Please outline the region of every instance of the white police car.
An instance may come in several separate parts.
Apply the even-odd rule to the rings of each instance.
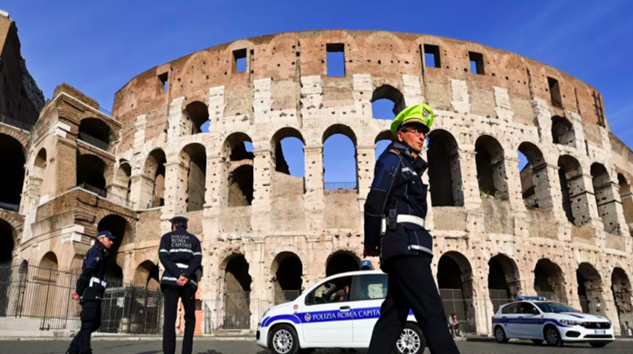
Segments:
[[[609,320],[603,317],[582,313],[568,306],[561,303],[549,301],[542,297],[519,296],[518,301],[501,306],[493,317],[492,326],[495,338],[500,343],[507,343],[509,339],[515,338],[522,339],[530,339],[536,344],[540,344],[545,341],[552,346],[562,346],[564,342],[580,342],[589,343],[594,347],[602,347],[614,340],[614,329]]]
[[[258,327],[256,338],[259,346],[270,349],[273,353],[282,354],[307,353],[316,348],[368,348],[374,326],[380,316],[380,307],[387,293],[387,275],[380,271],[366,270],[337,274],[329,277],[318,283],[291,302],[273,307],[266,311]],[[403,332],[397,343],[397,352],[402,353],[424,353],[425,341],[412,313],[410,312]]]

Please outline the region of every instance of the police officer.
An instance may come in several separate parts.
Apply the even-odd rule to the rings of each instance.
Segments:
[[[182,354],[192,354],[193,336],[195,328],[195,296],[198,286],[198,280],[195,272],[200,268],[202,256],[200,243],[197,237],[187,231],[188,220],[186,216],[177,215],[170,219],[172,226],[172,231],[162,236],[159,249],[159,258],[165,269],[161,279],[161,287],[164,297],[164,319],[163,354],[174,354],[176,337],[175,328],[178,300],[182,300],[185,313],[185,327],[182,350]]]
[[[424,103],[405,108],[391,124],[391,132],[398,141],[389,145],[377,161],[373,183],[365,204],[364,227],[365,235],[364,256],[380,256],[381,269],[389,275],[387,296],[381,307],[380,317],[374,328],[368,354],[387,354],[393,350],[403,330],[410,308],[413,312],[432,353],[459,353],[448,328],[442,302],[431,271],[432,249],[432,237],[424,226],[424,219],[427,213],[427,186],[423,184],[421,178],[428,164],[419,156],[434,119],[433,110]]]
[[[84,259],[82,267],[82,272],[76,284],[76,290],[71,295],[72,300],[79,300],[82,308],[80,315],[81,323],[81,328],[71,343],[67,353],[72,354],[88,354],[92,353],[90,342],[92,332],[96,331],[100,327],[101,319],[101,305],[102,297],[106,287],[106,282],[104,281],[106,270],[106,260],[110,254],[107,251],[112,245],[115,238],[108,230],[99,232],[94,246],[89,249]]]

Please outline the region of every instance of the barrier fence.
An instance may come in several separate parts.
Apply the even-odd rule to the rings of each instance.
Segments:
[[[79,330],[81,305],[77,301],[70,300],[79,274],[49,268],[7,264],[0,266],[0,317],[28,319],[32,323],[37,323],[38,330]],[[134,284],[124,284],[120,281],[106,279],[108,286],[102,302],[102,320],[99,332],[115,333],[162,334],[163,318],[163,299],[161,291]],[[276,292],[274,300],[251,298],[251,292],[245,291],[227,292],[221,300],[210,300],[196,301],[196,334],[211,334],[224,330],[251,331],[264,316],[265,312],[273,306],[295,300],[300,294],[299,289]],[[455,314],[461,334],[473,334],[492,333],[492,317],[501,305],[515,301],[507,298],[507,292],[491,291],[488,298],[469,299],[464,297],[460,289],[440,289],[446,319]],[[612,325],[619,327],[622,336],[632,336],[633,312],[619,300],[607,299],[601,300],[580,296],[580,306],[590,313],[606,317],[615,317],[605,311],[618,311],[618,318],[611,318]],[[176,325],[184,330],[182,312]],[[555,293],[550,293],[548,299],[555,300]]]

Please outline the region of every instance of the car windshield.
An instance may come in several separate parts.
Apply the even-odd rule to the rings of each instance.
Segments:
[[[581,312],[577,310],[566,305],[561,303],[551,302],[538,302],[534,304],[539,307],[540,310],[546,313],[578,313]]]

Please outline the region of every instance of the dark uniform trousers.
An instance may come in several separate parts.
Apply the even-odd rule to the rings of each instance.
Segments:
[[[405,325],[408,314],[411,309],[426,340],[431,354],[460,354],[449,331],[442,301],[434,281],[430,265],[432,257],[426,254],[421,254],[417,256],[401,256],[390,259],[383,267],[388,276],[388,289],[386,298],[381,307],[380,317],[374,328],[368,354],[390,354],[394,349]]]
[[[164,307],[164,322],[163,345],[163,354],[175,354],[176,337],[175,326],[177,315],[178,303],[179,297],[182,301],[185,313],[184,317],[185,321],[185,327],[182,350],[182,354],[192,354],[193,338],[196,323],[195,312],[195,289],[188,284],[184,286],[163,285]]]
[[[84,354],[88,354],[92,353],[90,342],[91,338],[91,333],[99,329],[101,321],[101,303],[98,301],[87,301],[82,304],[82,310],[80,314],[81,324],[80,330],[71,343],[69,352],[73,354],[79,353]]]

